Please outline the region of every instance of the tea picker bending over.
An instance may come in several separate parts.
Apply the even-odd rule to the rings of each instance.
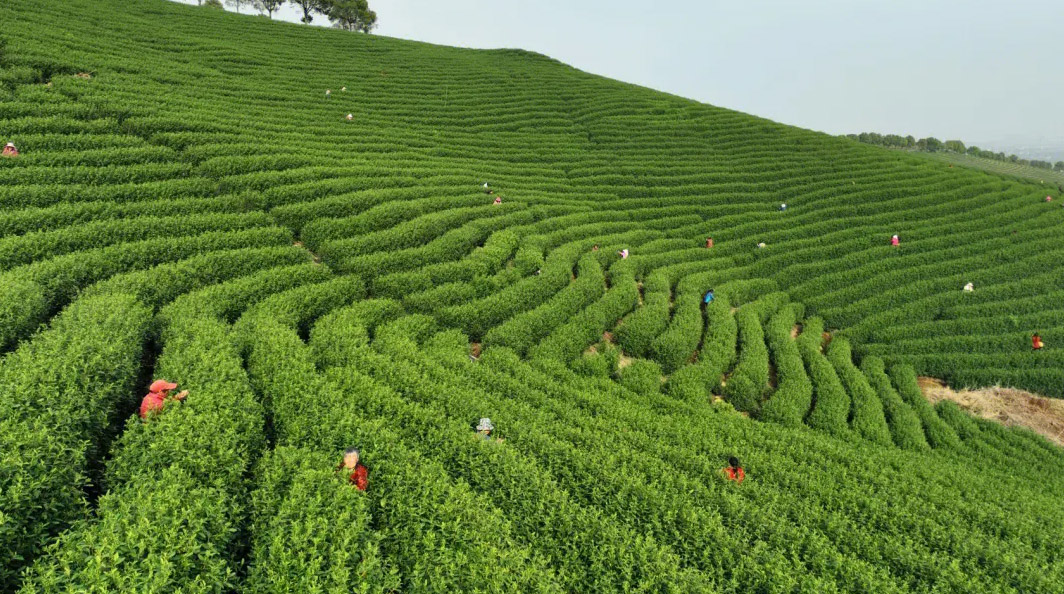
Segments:
[[[729,466],[721,470],[728,481],[734,481],[738,484],[741,484],[745,478],[745,472],[740,463],[737,457],[733,456],[728,459]]]
[[[139,412],[139,416],[143,419],[147,419],[151,416],[161,413],[169,396],[169,392],[178,387],[178,384],[170,382],[160,379],[153,382],[149,388],[149,392],[142,400]],[[184,400],[188,394],[188,390],[184,390],[173,397],[179,401]]]
[[[494,426],[490,419],[491,418],[481,418],[476,426],[477,437],[482,440],[500,442],[504,439],[493,437]]]

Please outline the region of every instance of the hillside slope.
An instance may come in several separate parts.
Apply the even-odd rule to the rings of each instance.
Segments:
[[[920,396],[917,373],[972,387],[1001,384],[1064,397],[1063,211],[1041,188],[787,126],[590,75],[530,52],[466,50],[266,21],[155,0],[6,1],[0,9],[0,142],[14,141],[22,155],[0,160],[0,541],[0,591],[722,592],[1055,592],[1064,581],[1061,451],[1035,435],[971,418],[948,402],[932,407]],[[135,417],[137,399],[153,376],[171,378],[192,394],[145,424]],[[335,470],[341,451],[355,444],[369,469],[369,490],[358,493]],[[749,476],[741,486],[722,480],[728,455],[740,455]],[[471,428],[490,416],[504,442],[483,442]],[[1031,350],[1034,331],[1048,346]]]

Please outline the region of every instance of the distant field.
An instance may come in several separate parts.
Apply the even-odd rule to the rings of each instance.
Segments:
[[[977,169],[993,173],[1057,185],[1064,186],[1064,173],[1018,164],[953,153],[914,153],[925,157],[965,167]]]

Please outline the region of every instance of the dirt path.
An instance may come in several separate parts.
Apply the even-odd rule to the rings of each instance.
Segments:
[[[978,390],[955,391],[937,379],[926,377],[920,377],[919,382],[924,394],[932,404],[945,400],[951,400],[970,412],[983,418],[994,420],[1008,426],[1023,426],[1035,431],[1058,445],[1064,447],[1064,400],[1047,398],[1019,390],[995,387]]]

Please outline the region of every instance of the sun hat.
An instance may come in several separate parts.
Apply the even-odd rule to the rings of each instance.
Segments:
[[[491,418],[481,418],[477,427],[476,426],[477,431],[493,431],[494,427],[490,419]]]
[[[150,392],[156,393],[165,391],[172,390],[178,387],[178,384],[159,379],[154,381],[149,388]]]

